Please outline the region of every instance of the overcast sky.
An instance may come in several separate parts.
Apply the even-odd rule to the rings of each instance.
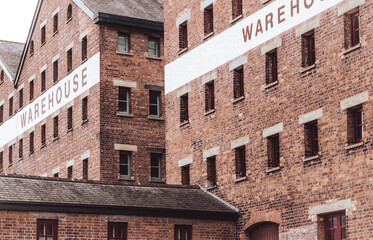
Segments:
[[[36,8],[37,0],[0,0],[0,39],[5,40],[19,42],[25,42],[26,40],[33,16]]]

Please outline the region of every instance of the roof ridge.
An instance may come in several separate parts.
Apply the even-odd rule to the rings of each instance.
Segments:
[[[20,44],[25,45],[25,43],[19,42],[8,40],[6,40],[0,39],[0,42],[5,42],[9,43]]]

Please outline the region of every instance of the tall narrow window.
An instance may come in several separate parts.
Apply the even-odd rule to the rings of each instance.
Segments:
[[[214,81],[208,82],[210,83],[205,84],[205,112],[207,112],[212,111],[215,107],[214,87]]]
[[[348,109],[347,115],[348,113],[348,142],[349,144],[353,144],[363,142],[363,113],[362,106],[357,106],[359,107]]]
[[[13,97],[9,98],[9,116],[12,116],[13,114]]]
[[[318,128],[317,121],[312,121],[314,122],[306,123],[305,126],[305,154],[306,158],[308,157],[317,156],[319,153],[319,145],[318,132]]]
[[[216,157],[214,156],[212,157],[207,158],[206,163],[207,161],[207,179],[208,185],[209,187],[216,186]]]
[[[85,36],[82,40],[82,61],[85,61],[87,58],[88,44],[87,40],[87,36]]]
[[[162,156],[161,154],[151,153],[151,179],[154,180],[160,180],[161,178],[161,160]]]
[[[67,168],[67,177],[68,179],[72,179],[73,177],[73,166],[71,166]]]
[[[2,150],[0,153],[0,171],[4,170],[3,169],[3,157],[4,155]]]
[[[120,177],[128,178],[131,177],[131,152],[124,151],[120,151],[119,153],[120,157],[119,162],[119,169]]]
[[[113,223],[109,222],[108,225],[108,240],[126,240],[127,238],[127,224],[125,223]]]
[[[325,216],[324,218],[325,230],[325,239],[328,240],[340,240],[347,239],[346,222],[346,216],[344,212],[342,213],[337,213]]]
[[[129,52],[130,45],[129,36],[128,34],[120,33],[118,35],[118,52]]]
[[[120,112],[129,114],[130,112],[130,88],[120,87],[119,86],[118,105],[118,111]]]
[[[188,46],[188,31],[187,22],[185,22],[179,26],[179,50],[182,50],[187,48]]]
[[[157,91],[149,91],[149,115],[152,116],[156,117],[160,117],[161,113],[161,93]]]
[[[23,89],[20,89],[19,92],[19,107],[20,109],[23,108]]]
[[[41,29],[41,43],[43,46],[46,42],[46,26],[43,26]]]
[[[57,60],[53,62],[53,81],[56,82],[58,81],[58,58]]]
[[[70,3],[67,9],[67,21],[68,21],[72,19],[72,6]]]
[[[83,179],[88,180],[88,159],[84,159],[82,162],[83,166],[82,167],[83,173],[82,175]]]
[[[311,31],[307,33],[302,36],[302,41],[303,47],[302,54],[303,58],[302,63],[303,67],[308,67],[314,65],[316,60],[315,49],[315,37],[314,30]]]
[[[184,95],[180,97],[180,123],[183,123],[189,121],[189,113],[188,98],[188,94],[184,94]]]
[[[18,155],[19,159],[21,159],[23,158],[23,139],[20,139],[19,142],[19,157]]]
[[[351,14],[351,37],[352,47],[358,45],[360,42],[360,16],[359,11],[355,12],[356,13]]]
[[[267,138],[268,157],[268,168],[275,168],[280,166],[280,156],[279,139],[279,135],[277,134]]]
[[[232,18],[234,19],[242,15],[242,0],[232,0]]]
[[[12,165],[13,161],[13,145],[10,145],[9,148],[9,154],[8,152],[9,158],[9,165]]]
[[[159,39],[151,38],[149,38],[148,43],[148,56],[153,57],[159,57]]]
[[[214,31],[213,16],[213,5],[209,5],[211,6],[206,7],[204,11],[204,32],[206,36]]]
[[[54,124],[54,128],[53,135],[54,139],[57,139],[59,134],[59,130],[58,127],[59,123],[59,119],[57,115],[56,118],[55,116],[53,120]]]
[[[30,154],[34,153],[34,132],[31,132],[29,135],[29,150]]]
[[[31,82],[30,80],[29,91],[30,100],[31,102],[34,98],[34,80],[32,80]]]
[[[37,220],[37,239],[40,240],[57,240],[57,220]]]
[[[233,72],[233,81],[234,99],[236,99],[244,96],[244,76],[243,67],[242,67],[235,69]]]
[[[43,124],[41,127],[41,145],[44,146],[46,145],[46,124]]]
[[[0,124],[2,124],[4,120],[4,108],[2,104],[0,107]]]
[[[46,71],[43,71],[41,74],[41,92],[44,92],[46,89]]]
[[[67,72],[69,73],[71,72],[73,67],[72,66],[72,60],[73,62],[72,55],[72,49],[71,49],[67,51]]]
[[[266,84],[270,84],[274,82],[278,81],[278,70],[277,66],[278,62],[277,57],[277,49],[266,54]]]
[[[73,129],[73,108],[71,107],[69,107],[67,111],[67,127],[68,131]]]
[[[30,43],[30,51],[29,49],[30,58],[34,53],[34,42],[33,39]]]
[[[181,167],[181,181],[182,185],[190,185],[190,165],[186,165],[186,166]]]
[[[82,99],[82,119],[83,121],[87,121],[88,119],[88,97],[86,97]]]
[[[58,29],[58,13],[56,13],[53,17],[53,32],[56,33],[57,33]]]
[[[174,240],[192,240],[192,226],[190,225],[175,225],[174,230]]]
[[[1,85],[4,81],[4,72],[5,71],[1,70],[0,75],[0,83]]]
[[[242,178],[246,176],[246,155],[245,146],[243,146],[235,149],[235,171],[236,177],[237,179]]]

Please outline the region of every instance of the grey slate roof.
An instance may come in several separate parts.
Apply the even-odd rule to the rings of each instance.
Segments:
[[[163,22],[163,0],[104,0],[81,0],[90,10],[96,14],[99,13],[103,13],[121,16],[158,22]]]
[[[27,204],[48,206],[47,205],[90,207],[127,208],[125,209],[156,209],[159,211],[203,212],[209,214],[213,213],[233,215],[237,214],[236,210],[197,187],[190,187],[170,185],[141,186],[137,185],[108,184],[90,181],[80,181],[60,180],[48,178],[23,177],[15,176],[0,176],[0,208],[6,204],[10,204],[15,203],[24,205]]]
[[[24,49],[24,44],[0,40],[0,59],[4,64],[7,69],[13,78],[15,77],[18,66],[19,63],[22,55],[23,47]]]

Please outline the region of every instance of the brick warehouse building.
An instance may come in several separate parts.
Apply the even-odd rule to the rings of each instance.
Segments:
[[[238,223],[238,239],[373,239],[373,177],[372,125],[373,117],[372,99],[373,89],[372,81],[373,65],[371,54],[373,49],[372,26],[373,2],[363,0],[264,0],[260,1],[236,0],[214,0],[186,1],[165,0],[164,5],[165,31],[165,64],[167,184],[197,184],[238,208],[240,212]]]
[[[116,1],[106,2],[86,0],[68,1],[39,1],[28,37],[25,45],[5,42],[0,43],[1,64],[0,105],[0,170],[7,174],[19,174],[80,179],[89,179],[105,181],[122,180],[126,182],[165,182],[164,129],[164,111],[163,40],[163,11],[161,2],[154,0],[138,1]]]

